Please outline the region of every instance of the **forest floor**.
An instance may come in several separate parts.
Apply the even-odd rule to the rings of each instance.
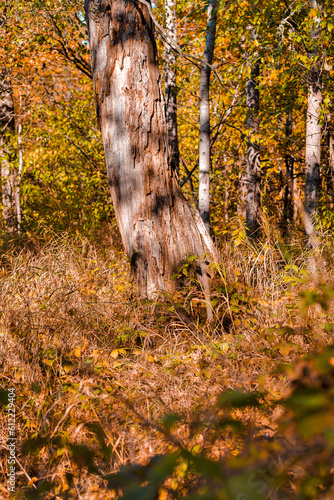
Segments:
[[[203,294],[187,262],[180,271],[189,281],[186,287],[172,296],[164,295],[153,301],[138,300],[129,272],[129,263],[115,243],[117,236],[106,230],[103,242],[65,235],[40,239],[28,237],[18,246],[9,247],[1,256],[0,324],[1,402],[5,404],[5,390],[15,388],[16,490],[12,495],[8,490],[8,412],[3,405],[1,420],[0,498],[71,498],[92,499],[117,498],[123,488],[125,498],[169,498],[178,497],[223,498],[243,500],[265,498],[333,498],[332,471],[319,469],[321,463],[332,459],[332,448],[328,451],[310,429],[327,419],[328,402],[299,421],[297,403],[290,397],[297,387],[318,389],[333,390],[332,374],[324,374],[315,359],[333,343],[334,328],[332,294],[334,279],[334,240],[324,236],[321,247],[314,254],[304,248],[302,241],[284,245],[280,239],[268,232],[261,243],[249,245],[238,226],[230,237],[221,242],[221,262],[212,269],[212,303],[214,311],[214,325],[206,325],[206,308]],[[123,466],[131,464],[145,465],[155,456],[172,456],[179,449],[182,453],[168,474],[162,467],[162,476],[149,493],[146,486],[151,479]],[[216,476],[214,490],[206,490],[211,473],[206,468],[218,462],[227,474],[224,492]],[[266,476],[259,484],[252,475],[252,471],[266,468],[273,456],[282,469],[279,473],[265,469]],[[120,470],[126,471],[117,484],[105,476]],[[276,479],[284,476],[284,494],[278,497]],[[308,464],[308,445],[318,464]],[[284,397],[291,405],[278,404]],[[287,457],[294,448],[294,461]],[[127,494],[126,482],[133,481]],[[326,358],[333,365],[331,355]]]

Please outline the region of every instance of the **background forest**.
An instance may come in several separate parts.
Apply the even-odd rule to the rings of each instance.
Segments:
[[[334,352],[333,348],[334,220],[334,54],[333,50],[334,4],[330,1],[266,0],[240,1],[169,0],[152,2],[162,87],[167,99],[176,99],[178,147],[172,151],[179,168],[179,184],[190,203],[204,213],[200,174],[201,109],[204,72],[210,80],[210,165],[210,230],[220,257],[211,267],[211,303],[214,321],[208,322],[204,292],[193,270],[194,255],[184,262],[174,277],[183,279],[183,288],[149,300],[139,298],[124,251],[109,191],[101,134],[97,123],[84,8],[82,0],[2,0],[0,7],[0,149],[2,193],[0,275],[0,312],[1,498],[161,499],[331,499],[334,495]],[[14,387],[16,396],[16,491],[8,490],[8,389]],[[209,54],[210,36],[215,45],[212,62]]]

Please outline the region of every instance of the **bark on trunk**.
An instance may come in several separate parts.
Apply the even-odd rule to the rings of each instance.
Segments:
[[[334,181],[334,123],[333,116],[331,113],[328,118],[328,146],[329,150],[328,155],[328,171],[327,192],[330,194],[331,198],[330,208],[333,209],[334,205],[334,195],[333,191]]]
[[[175,52],[170,45],[166,44],[165,53],[165,85],[166,117],[168,132],[172,169],[179,175],[179,153],[178,136],[177,119],[176,66],[177,57]],[[176,8],[176,0],[165,0],[166,24],[167,30],[171,41],[176,45],[177,43],[177,31]]]
[[[246,212],[246,225],[248,237],[252,239],[259,226],[260,191],[261,179],[260,148],[256,138],[254,140],[252,136],[253,134],[257,135],[259,131],[259,120],[258,116],[259,108],[259,89],[257,88],[259,76],[259,63],[257,62],[250,67],[251,71],[251,77],[246,86],[246,105],[248,109],[247,127],[250,129],[247,145],[247,189]]]
[[[283,222],[283,234],[286,234],[287,224],[292,222],[294,219],[293,192],[294,192],[294,158],[290,150],[290,140],[292,133],[292,110],[289,110],[286,120],[286,153],[285,157],[286,173],[286,177],[284,199]]]
[[[331,173],[332,177],[334,174],[334,123],[331,123],[329,131],[329,166]]]
[[[207,27],[206,42],[201,71],[200,76],[200,134],[199,157],[199,211],[208,232],[210,232],[210,164],[211,156],[210,133],[210,107],[209,94],[211,69],[208,65],[212,64],[214,49],[216,33],[217,5],[217,0],[209,0],[207,12]]]
[[[170,278],[189,255],[197,255],[200,260],[199,276],[208,298],[208,281],[204,263],[202,259],[204,252],[210,252],[211,239],[205,241],[195,220],[189,205],[182,194],[168,156],[168,137],[153,28],[147,7],[141,3],[130,0],[85,0],[85,7],[89,36],[92,70],[98,116],[103,138],[109,182],[116,216],[126,253],[131,258],[131,265],[138,282],[142,297],[153,298],[158,291],[172,289],[177,285]]]
[[[20,193],[21,185],[21,180],[23,168],[23,162],[22,139],[22,116],[20,115],[18,126],[18,145],[19,167],[16,182],[16,200],[17,222],[17,228],[19,233],[21,233],[22,214],[21,211],[21,197]]]
[[[317,246],[317,239],[314,233],[316,222],[316,211],[320,188],[320,168],[321,146],[321,126],[319,122],[322,99],[322,84],[319,64],[316,60],[310,69],[308,77],[308,95],[306,125],[306,142],[305,159],[306,163],[305,170],[305,231],[308,238],[308,242],[311,247]],[[316,19],[315,25],[311,30],[311,41],[315,39],[319,36],[319,29],[320,19]],[[318,52],[316,48],[309,55],[313,60]],[[312,8],[320,8],[316,0],[312,0]]]
[[[305,192],[305,229],[310,245],[314,247],[315,243],[313,236],[316,220],[316,209],[319,196],[320,180],[321,133],[321,127],[319,123],[320,113],[320,108],[322,99],[321,86],[321,77],[318,69],[315,67],[310,70],[309,77],[309,85],[306,130],[306,148],[305,157],[306,161]]]
[[[14,109],[12,87],[10,77],[10,73],[7,69],[3,68],[0,73],[0,150],[1,172],[2,199],[4,224],[6,233],[10,234],[16,230],[17,224],[17,205],[15,184],[16,180],[16,171],[9,161],[8,138],[15,132]]]
[[[247,165],[246,156],[241,156],[240,161],[239,167],[240,173],[238,178],[237,197],[237,214],[241,219],[246,220],[246,216],[247,194]]]

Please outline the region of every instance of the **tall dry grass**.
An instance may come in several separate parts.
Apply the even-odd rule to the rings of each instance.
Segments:
[[[65,235],[27,241],[20,250],[9,249],[1,256],[0,327],[1,388],[15,387],[17,393],[18,487],[21,492],[28,484],[32,490],[45,480],[52,481],[53,494],[71,498],[114,498],[101,479],[87,472],[88,462],[77,460],[72,445],[89,446],[96,452],[95,463],[106,474],[117,470],[126,463],[145,463],[150,457],[173,446],[150,422],[160,423],[162,416],[176,412],[184,418],[175,431],[177,438],[192,447],[191,422],[209,413],[217,394],[226,389],[265,390],[275,399],[284,393],[288,381],[274,371],[282,363],[292,363],[306,353],[313,352],[331,341],[331,332],[322,326],[332,321],[332,306],[324,312],[317,303],[302,318],[299,295],[300,289],[312,289],[320,285],[308,271],[309,253],[298,243],[285,245],[266,227],[266,236],[261,243],[249,244],[242,234],[242,227],[236,227],[231,238],[221,244],[221,262],[213,269],[212,298],[215,319],[213,326],[206,325],[204,296],[195,279],[189,281],[188,287],[168,297],[162,296],[153,301],[140,301],[130,280],[129,265],[123,254],[115,250],[109,237],[98,243],[82,237]],[[275,433],[275,415],[251,411],[239,416],[247,423],[256,422],[257,432]],[[332,251],[332,240],[328,238],[317,260],[322,280],[330,287],[333,282],[333,267],[328,258]],[[216,457],[238,452],[239,443],[226,434],[207,452]],[[3,413],[1,436],[2,451],[1,474],[6,475],[6,425]],[[49,438],[49,444],[28,448],[23,444],[36,435]],[[112,453],[106,458],[97,452],[101,438]]]

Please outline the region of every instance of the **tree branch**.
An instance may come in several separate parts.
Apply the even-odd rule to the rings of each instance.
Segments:
[[[48,16],[52,23],[55,29],[58,34],[58,38],[57,40],[63,50],[59,48],[55,48],[58,52],[62,54],[65,58],[75,65],[77,69],[83,73],[91,79],[92,79],[92,75],[89,64],[83,59],[78,57],[73,49],[69,46],[64,38],[63,34],[53,16],[49,10],[44,6]]]
[[[215,66],[210,64],[206,62],[202,59],[198,57],[191,54],[185,54],[182,49],[178,43],[170,39],[169,33],[160,25],[155,16],[152,10],[151,4],[145,0],[137,0],[141,3],[147,7],[149,13],[152,20],[154,24],[158,29],[164,41],[175,51],[182,57],[191,63],[196,65],[198,67],[204,65],[210,68],[214,74],[222,88],[224,88],[224,85],[221,79],[216,70]],[[196,64],[197,61],[200,64]]]

